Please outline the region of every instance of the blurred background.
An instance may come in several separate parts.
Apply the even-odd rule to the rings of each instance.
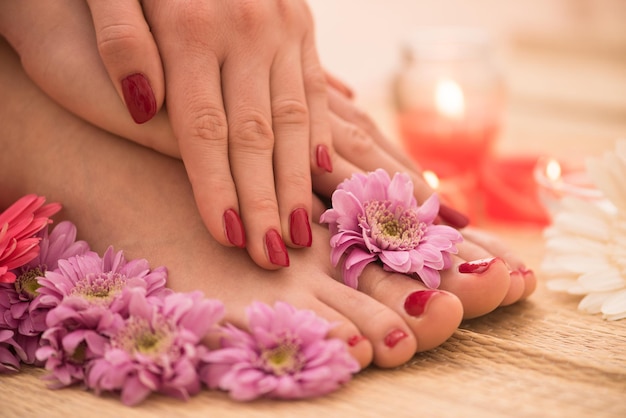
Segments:
[[[610,146],[619,137],[626,137],[626,0],[524,0],[308,0],[316,21],[319,53],[327,69],[347,82],[356,91],[360,105],[370,112],[392,139],[397,139],[396,125],[390,110],[390,83],[399,66],[401,41],[417,28],[425,26],[455,25],[484,27],[490,31],[495,41],[495,51],[502,67],[507,89],[506,111],[496,147],[505,152],[541,152],[546,140],[557,148],[567,144],[571,152],[585,153],[598,148],[597,140]]]
[[[324,67],[354,89],[358,105],[370,114],[388,137],[407,147],[407,121],[413,124],[415,137],[424,136],[424,130],[443,139],[444,146],[432,152],[447,156],[452,149],[457,155],[450,167],[457,166],[459,161],[472,161],[482,150],[472,154],[457,148],[468,137],[490,137],[490,153],[487,159],[476,164],[473,174],[446,172],[446,168],[432,168],[438,177],[451,177],[449,196],[465,196],[452,204],[477,220],[500,220],[545,225],[549,220],[541,206],[547,205],[535,199],[538,185],[533,170],[538,159],[546,157],[575,167],[544,181],[558,188],[571,180],[575,189],[587,181],[580,176],[583,159],[614,148],[614,143],[621,138],[626,139],[626,0],[308,0],[316,21],[319,53]],[[421,28],[442,27],[473,27],[483,29],[491,35],[493,53],[503,84],[503,98],[497,106],[497,127],[492,135],[486,126],[478,135],[474,125],[479,118],[470,113],[482,105],[471,104],[471,82],[461,80],[466,75],[463,65],[451,76],[458,78],[463,93],[447,88],[448,100],[465,93],[466,109],[460,108],[461,116],[440,115],[446,109],[427,109],[439,119],[430,127],[431,118],[422,110],[407,116],[398,111],[398,90],[410,99],[429,94],[418,88],[410,92],[405,83],[400,89],[397,81],[406,64],[402,47],[404,42]],[[411,155],[425,155],[423,149],[406,151]],[[420,164],[432,162],[430,153]],[[434,139],[427,137],[421,143],[432,144]]]

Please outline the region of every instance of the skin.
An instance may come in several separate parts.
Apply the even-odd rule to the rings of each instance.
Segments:
[[[65,206],[58,219],[69,219],[77,225],[80,237],[88,241],[96,251],[102,252],[109,244],[124,250],[128,258],[147,258],[153,266],[166,265],[170,273],[169,286],[177,291],[202,290],[207,296],[222,300],[227,308],[226,321],[245,328],[244,309],[253,299],[271,303],[280,299],[303,309],[311,309],[324,318],[337,324],[331,335],[349,343],[349,349],[362,366],[396,367],[408,361],[415,353],[436,347],[452,335],[462,318],[483,315],[504,304],[512,303],[528,295],[534,289],[535,279],[532,273],[521,274],[522,262],[498,241],[480,233],[461,244],[452,268],[442,272],[442,288],[429,299],[420,315],[410,315],[405,308],[405,301],[416,292],[425,290],[421,283],[406,276],[384,272],[378,265],[370,265],[361,276],[358,291],[340,283],[340,273],[329,264],[328,231],[319,225],[312,225],[313,245],[306,251],[293,252],[291,268],[274,271],[260,269],[243,251],[222,245],[210,235],[195,204],[193,190],[182,162],[104,131],[71,114],[42,93],[22,70],[17,56],[6,43],[0,41],[0,89],[3,93],[0,109],[0,140],[4,149],[0,156],[0,205],[5,207],[26,193],[38,193]],[[498,256],[482,273],[461,273],[459,268],[464,262]],[[393,345],[389,344],[389,336],[395,336]]]
[[[264,3],[244,1],[213,1],[210,8],[203,2],[185,3],[184,10],[177,9],[180,2],[143,2],[143,12],[139,3],[122,0],[81,2],[73,0],[38,3],[36,8],[28,1],[0,3],[0,31],[18,53],[24,68],[34,82],[57,102],[78,116],[108,131],[184,161],[200,213],[209,232],[221,245],[232,246],[225,234],[224,213],[229,209],[240,215],[247,238],[247,251],[257,264],[270,270],[281,267],[269,261],[263,239],[268,230],[279,230],[286,245],[296,248],[304,245],[292,240],[290,216],[295,210],[305,210],[307,224],[316,219],[312,216],[311,185],[320,195],[328,197],[340,182],[355,172],[383,168],[390,172],[403,171],[412,175],[418,201],[424,201],[432,192],[413,163],[382,136],[370,119],[356,108],[350,99],[351,93],[341,82],[321,70],[313,44],[311,15],[302,1],[271,0]],[[138,124],[130,117],[125,103],[121,83],[130,74],[145,74],[152,88],[158,112],[147,122]],[[333,169],[330,173],[316,165],[318,145],[327,147]],[[162,106],[167,95],[167,106]]]

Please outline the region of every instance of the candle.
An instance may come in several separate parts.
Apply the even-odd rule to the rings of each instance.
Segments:
[[[436,172],[439,176],[476,175],[481,165],[489,155],[498,130],[502,94],[502,85],[500,75],[492,59],[490,40],[487,33],[479,29],[463,28],[431,28],[417,31],[406,43],[403,50],[404,64],[396,78],[394,92],[400,136],[407,152],[422,167]]]
[[[427,184],[438,194],[441,202],[459,211],[469,218],[473,222],[476,217],[474,201],[470,198],[471,192],[476,186],[472,177],[440,177],[434,171],[428,170],[423,170],[422,175]]]
[[[574,159],[558,159],[551,157],[543,157],[538,159],[534,167],[533,176],[538,188],[538,195],[545,208],[551,213],[554,213],[558,208],[560,200],[565,197],[574,197],[591,202],[593,202],[601,206],[606,205],[606,200],[601,191],[597,189],[590,180],[586,172],[583,161]]]

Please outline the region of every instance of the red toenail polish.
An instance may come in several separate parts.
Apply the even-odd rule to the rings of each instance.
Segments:
[[[122,90],[125,102],[131,116],[137,124],[141,124],[150,120],[156,113],[157,108],[154,93],[147,78],[143,74],[137,73],[128,76],[121,81]]]
[[[243,249],[246,245],[246,241],[245,232],[242,221],[236,211],[232,209],[228,209],[228,210],[224,212],[223,219],[225,234],[229,242],[235,246]]]
[[[350,347],[354,347],[355,346],[362,341],[366,340],[366,338],[364,336],[360,335],[355,335],[348,339],[347,343]]]
[[[332,163],[327,146],[322,144],[317,146],[316,153],[317,165],[325,170],[330,173],[333,171]]]
[[[411,293],[406,299],[404,305],[405,310],[410,316],[417,317],[423,314],[426,308],[428,302],[431,298],[431,297],[441,292],[435,290],[422,290]]]
[[[271,263],[277,265],[285,267],[289,266],[289,259],[287,250],[282,238],[278,232],[274,229],[270,229],[265,236],[265,244],[268,258]]]
[[[489,258],[477,260],[472,261],[463,263],[458,266],[458,271],[461,273],[469,273],[478,274],[486,272],[493,263],[498,260],[497,256],[492,258]]]
[[[439,215],[443,221],[444,221],[454,228],[463,228],[467,226],[470,222],[469,218],[465,215],[450,207],[444,204],[440,204]]]
[[[384,340],[384,343],[387,347],[392,348],[396,346],[398,342],[407,337],[408,337],[408,334],[401,330],[394,330],[387,334],[387,335]]]
[[[307,212],[304,208],[298,208],[291,212],[289,220],[290,236],[293,244],[305,247],[310,247],[312,243],[312,234]]]

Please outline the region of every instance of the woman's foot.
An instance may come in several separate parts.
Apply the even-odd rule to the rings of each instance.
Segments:
[[[25,193],[38,193],[65,206],[62,216],[75,222],[82,237],[101,253],[110,244],[125,251],[128,258],[147,258],[153,266],[166,265],[170,272],[169,285],[178,291],[203,290],[207,296],[223,300],[227,309],[226,320],[244,327],[244,308],[255,299],[271,304],[280,299],[302,309],[311,309],[328,320],[337,323],[332,335],[345,340],[363,367],[372,362],[381,367],[393,367],[408,361],[415,352],[434,348],[451,336],[463,317],[478,316],[523,297],[535,286],[533,273],[521,274],[521,263],[496,242],[487,242],[482,235],[461,245],[455,267],[442,273],[442,291],[429,291],[420,282],[402,275],[389,273],[374,265],[367,267],[361,277],[358,292],[337,281],[339,274],[329,263],[328,231],[317,224],[313,228],[313,248],[290,252],[290,268],[269,272],[255,266],[244,251],[221,246],[210,237],[197,212],[184,168],[180,162],[105,133],[70,115],[41,94],[24,75],[14,54],[3,44],[0,50],[0,90],[4,92],[0,110],[0,135],[3,149],[0,159],[1,206],[6,206]],[[515,267],[511,274],[506,263]]]

